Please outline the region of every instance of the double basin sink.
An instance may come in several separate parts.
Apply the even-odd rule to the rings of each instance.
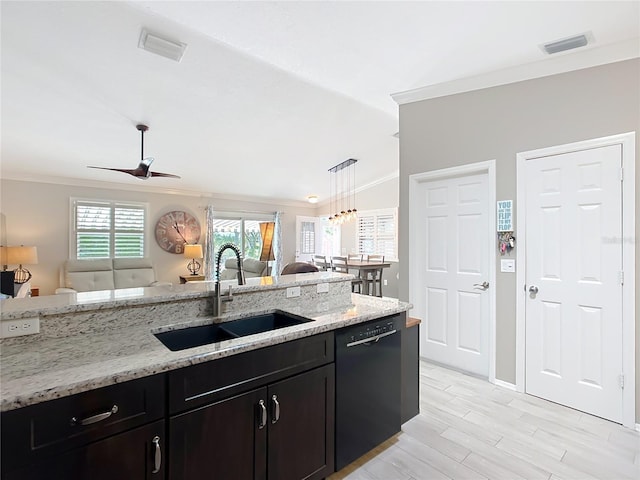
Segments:
[[[164,332],[155,334],[156,338],[172,351],[177,351],[222,341],[275,330],[308,322],[312,320],[278,311],[262,314],[222,323],[199,326]]]

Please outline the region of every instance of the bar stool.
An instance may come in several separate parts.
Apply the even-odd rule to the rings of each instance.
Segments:
[[[328,265],[327,261],[326,256],[322,255],[314,255],[313,260],[313,264],[315,264],[318,268],[320,270],[324,271],[328,270]]]

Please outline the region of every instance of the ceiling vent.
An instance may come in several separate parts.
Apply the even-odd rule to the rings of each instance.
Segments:
[[[180,62],[187,46],[187,44],[166,39],[151,33],[144,29],[143,29],[141,33],[138,45],[141,48],[145,50],[175,61]]]
[[[541,45],[542,50],[548,54],[553,54],[577,48],[585,46],[589,43],[590,38],[590,34],[583,34],[575,36]]]

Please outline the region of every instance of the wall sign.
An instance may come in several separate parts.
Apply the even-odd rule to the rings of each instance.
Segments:
[[[510,200],[497,201],[497,232],[513,232],[512,210],[512,205],[514,201]]]

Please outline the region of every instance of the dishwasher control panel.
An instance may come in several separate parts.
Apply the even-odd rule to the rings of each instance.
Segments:
[[[368,325],[362,327],[362,329],[357,331],[352,331],[352,334],[348,338],[349,343],[370,338],[376,337],[380,335],[394,331],[396,329],[394,321],[389,321],[384,323],[372,323]]]

